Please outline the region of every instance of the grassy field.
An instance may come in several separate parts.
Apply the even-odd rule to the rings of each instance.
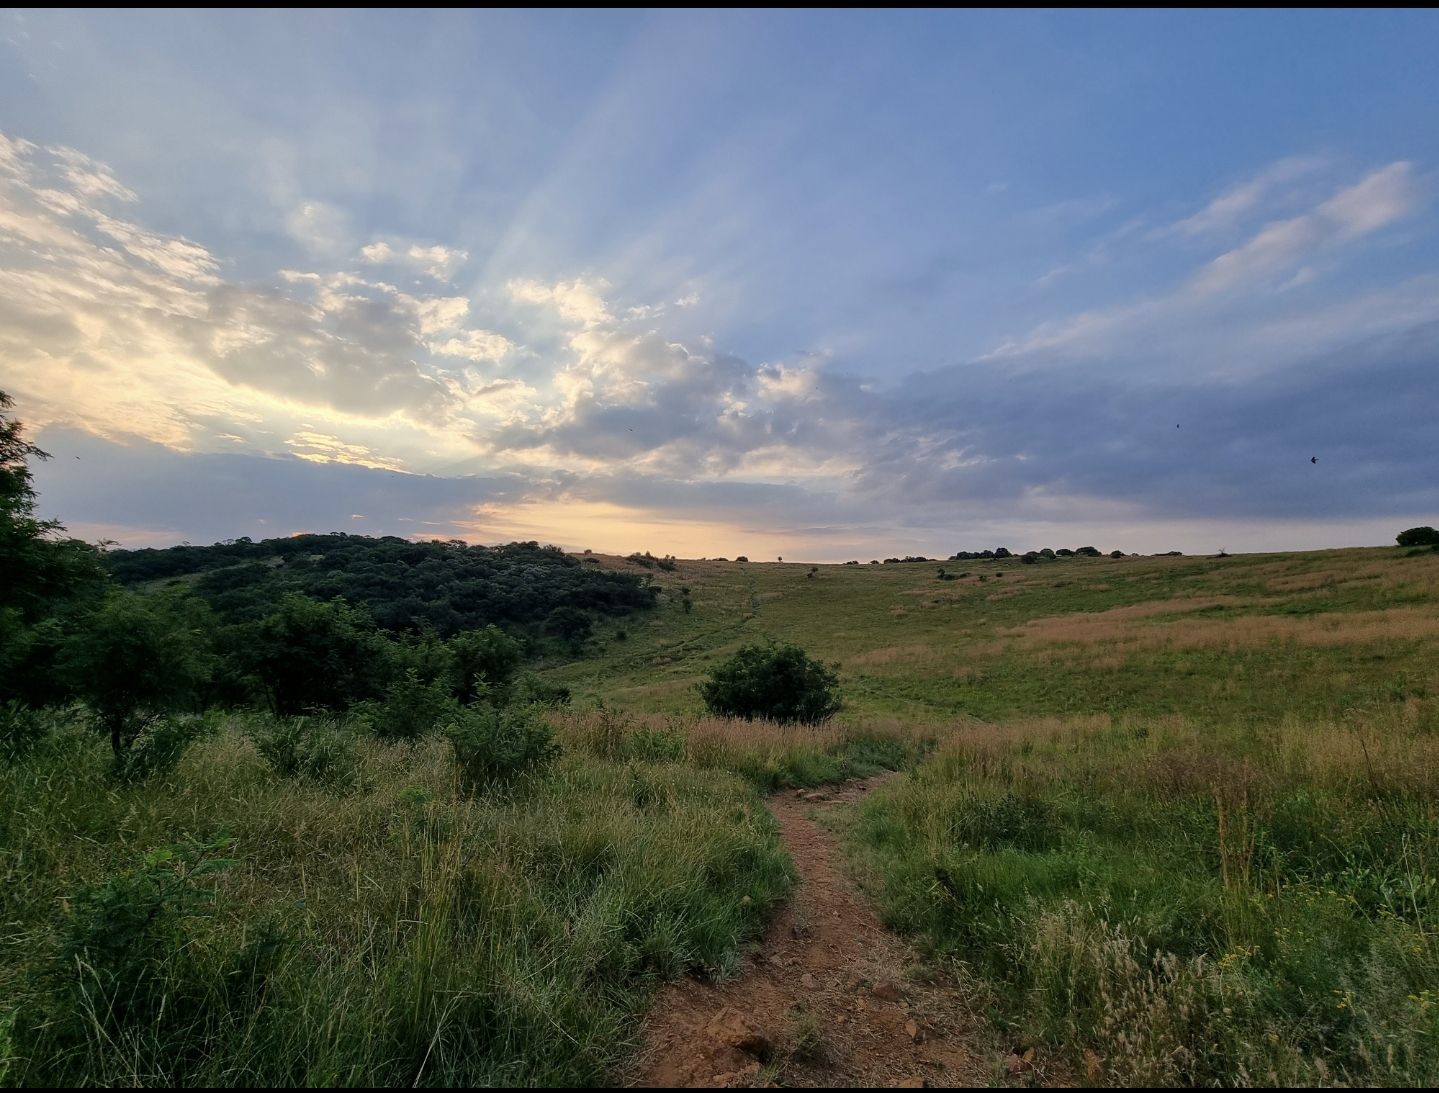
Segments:
[[[793,640],[840,668],[848,724],[929,724],[940,751],[868,801],[851,829],[856,865],[890,922],[954,965],[1016,1044],[1037,1046],[1062,1076],[1094,1084],[1432,1084],[1439,1075],[1439,793],[1439,553],[1369,549],[1279,555],[851,566],[685,563],[659,579],[673,590],[649,624],[609,637],[600,658],[558,667],[549,675],[604,703],[689,717],[699,708],[693,681],[743,641]]]
[[[467,797],[442,739],[386,745],[351,723],[324,725],[329,764],[287,778],[265,761],[254,740],[274,727],[266,716],[211,717],[176,771],[138,785],[117,784],[108,775],[108,748],[73,715],[54,715],[51,735],[37,753],[0,773],[0,1085],[267,1085],[452,1086],[605,1084],[624,1065],[654,984],[688,972],[723,975],[789,888],[792,876],[759,790],[822,782],[898,764],[924,747],[923,735],[903,729],[797,731],[759,724],[706,721],[681,728],[592,709],[554,717],[564,753],[556,771],[510,792]]]
[[[847,705],[840,719],[854,724],[874,718],[929,722],[1100,713],[1134,716],[1180,715],[1199,724],[1271,724],[1293,717],[1331,717],[1349,708],[1403,700],[1434,676],[1434,651],[1439,645],[1439,553],[1378,548],[1216,558],[1070,558],[1034,566],[1011,560],[817,567],[780,563],[679,562],[677,570],[654,575],[666,592],[653,616],[612,626],[600,637],[601,653],[548,671],[548,678],[571,686],[580,700],[597,698],[626,710],[696,714],[702,709],[694,684],[710,666],[745,642],[772,638],[797,642],[813,655],[838,664]],[[690,588],[691,610],[684,610],[681,588]],[[605,558],[605,565],[634,566],[621,558]],[[965,577],[941,581],[938,569]]]
[[[0,1085],[368,1085],[602,1084],[621,1072],[655,984],[690,970],[723,975],[793,882],[761,793],[902,767],[849,821],[855,868],[888,920],[959,974],[992,1021],[1065,1077],[1095,1084],[1423,1084],[1439,1078],[1439,554],[1376,549],[1224,558],[1142,558],[834,566],[684,562],[655,576],[666,590],[655,613],[606,626],[589,656],[541,670],[576,693],[573,709],[551,718],[564,754],[552,771],[507,793],[467,796],[443,739],[386,745],[352,722],[328,726],[326,764],[286,775],[254,743],[274,726],[262,715],[206,715],[203,735],[172,772],[132,785],[108,777],[106,747],[74,711],[49,714],[51,733],[35,752],[0,771]],[[708,668],[742,643],[771,637],[794,641],[838,667],[847,705],[834,724],[814,730],[706,718],[695,687]]]

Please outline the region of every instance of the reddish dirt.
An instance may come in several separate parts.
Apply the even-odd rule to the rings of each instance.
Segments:
[[[982,1038],[982,1025],[944,981],[917,982],[905,973],[916,966],[915,955],[903,941],[886,931],[844,868],[834,837],[815,821],[820,812],[856,801],[883,779],[875,778],[801,796],[791,792],[769,801],[800,877],[796,892],[736,979],[718,984],[687,980],[666,986],[655,1002],[646,1030],[646,1048],[631,1084],[653,1088],[746,1086],[893,1087],[988,1085],[999,1054],[975,1046]]]

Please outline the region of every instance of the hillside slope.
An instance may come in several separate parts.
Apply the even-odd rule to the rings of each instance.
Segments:
[[[576,693],[635,711],[693,713],[701,708],[694,685],[714,663],[747,641],[796,641],[821,659],[838,663],[846,700],[845,720],[877,716],[932,720],[966,714],[984,718],[1087,713],[1182,714],[1193,721],[1273,721],[1286,716],[1324,715],[1377,700],[1401,700],[1433,681],[1439,637],[1439,554],[1390,547],[1220,557],[1070,558],[1030,566],[1011,560],[849,566],[689,561],[656,576],[662,591],[657,612],[614,622],[597,635],[598,653],[546,673]],[[644,570],[620,557],[602,557],[605,568]]]

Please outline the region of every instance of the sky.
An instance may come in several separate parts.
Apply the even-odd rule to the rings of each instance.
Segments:
[[[83,538],[140,547],[333,531],[493,543],[534,538],[573,549],[823,561],[1043,546],[1204,553],[1382,544],[1406,527],[1439,521],[1439,12],[201,12],[0,12],[0,387],[51,459],[35,470],[42,510]]]

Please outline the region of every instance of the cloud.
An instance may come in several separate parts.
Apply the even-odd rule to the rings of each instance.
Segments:
[[[57,458],[37,466],[37,484],[45,512],[63,515],[72,533],[89,538],[114,537],[129,545],[164,545],[182,540],[210,542],[246,535],[258,538],[308,531],[354,530],[353,514],[363,513],[365,534],[412,536],[423,527],[431,537],[459,535],[476,506],[525,497],[527,483],[506,475],[454,478],[398,473],[357,463],[232,453],[176,453],[161,446],[133,440],[125,444],[106,441],[77,430],[51,429],[37,437]]]
[[[608,286],[603,280],[578,279],[547,284],[533,279],[515,279],[507,282],[506,289],[512,299],[529,304],[547,305],[553,308],[563,320],[589,327],[611,322],[613,318],[602,294]]]
[[[1149,370],[1162,363],[1188,368],[1211,351],[1231,358],[1256,353],[1248,363],[1257,366],[1264,360],[1263,348],[1245,342],[1257,303],[1282,308],[1273,298],[1289,290],[1321,280],[1322,266],[1367,236],[1413,215],[1423,206],[1424,194],[1411,163],[1401,161],[1373,170],[1359,181],[1310,206],[1306,212],[1262,225],[1242,243],[1212,258],[1168,292],[1041,323],[1024,335],[1004,340],[983,360],[1025,362],[1110,358],[1111,366],[1141,362]]]
[[[1350,242],[1402,219],[1417,207],[1420,197],[1411,163],[1400,161],[1374,171],[1353,186],[1343,189],[1308,213],[1269,224],[1241,246],[1216,257],[1190,282],[1189,289],[1201,296],[1233,290],[1278,273],[1293,271],[1306,257],[1326,248]]]
[[[633,300],[598,276],[511,277],[454,287],[448,283],[467,259],[464,249],[386,237],[266,275],[234,276],[234,264],[207,244],[147,225],[142,202],[101,163],[9,138],[0,144],[0,363],[27,421],[78,445],[77,452],[115,463],[101,477],[135,505],[129,514],[73,480],[78,467],[52,468],[55,510],[145,538],[168,530],[187,538],[347,526],[360,513],[368,530],[436,528],[479,537],[562,535],[570,545],[618,545],[651,533],[729,553],[816,542],[853,557],[880,540],[903,552],[931,552],[936,536],[1061,526],[1176,527],[1179,522],[1373,520],[1439,506],[1436,426],[1424,411],[1439,344],[1439,295],[1432,274],[1358,291],[1329,291],[1342,261],[1421,209],[1425,195],[1412,165],[1396,161],[1295,207],[1277,168],[1252,195],[1221,194],[1185,239],[1202,241],[1247,223],[1239,239],[1204,243],[1213,257],[1197,266],[1190,247],[1170,289],[1042,323],[989,356],[877,383],[844,371],[855,359],[825,340],[815,349],[750,360],[695,329],[697,293]],[[238,474],[300,495],[313,509],[236,486],[234,506],[196,502],[193,514],[161,491],[221,490]],[[116,486],[119,471],[151,477]]]
[[[406,253],[409,260],[417,267],[439,280],[449,280],[457,269],[468,260],[468,255],[465,251],[438,245],[423,247],[414,244]]]
[[[285,224],[288,233],[310,253],[325,256],[338,255],[348,249],[350,236],[348,218],[343,210],[327,202],[316,200],[307,200],[292,209],[286,217]]]
[[[1306,156],[1281,159],[1250,178],[1228,189],[1213,199],[1200,211],[1169,226],[1168,232],[1186,236],[1201,236],[1230,229],[1248,214],[1254,211],[1280,187],[1315,172],[1327,163],[1327,158],[1319,156]]]
[[[461,357],[474,361],[499,361],[513,348],[513,343],[502,335],[482,330],[467,330],[455,337],[429,344],[432,351],[447,356]]]
[[[138,201],[105,166],[74,151],[5,138],[0,148],[0,353],[8,389],[29,399],[31,421],[77,422],[104,436],[141,436],[179,450],[232,445],[236,421],[269,421],[271,447],[304,417],[323,418],[326,433],[378,452],[378,432],[401,438],[411,455],[438,445],[422,432],[450,422],[490,379],[441,366],[446,355],[489,360],[508,342],[501,335],[470,327],[468,297],[402,292],[391,285],[346,272],[281,270],[269,281],[240,281],[226,277],[226,264],[200,242],[149,229],[116,209]],[[452,457],[474,449],[458,428],[439,447]],[[463,252],[438,247],[420,255],[423,263],[454,261]],[[391,452],[373,458],[380,465],[397,465],[407,457]],[[313,205],[303,222],[313,228],[325,219]]]
[[[463,250],[436,244],[427,246],[415,244],[397,249],[382,239],[360,248],[360,256],[365,263],[377,265],[390,264],[407,267],[422,272],[436,280],[448,282],[468,260],[468,253]]]

